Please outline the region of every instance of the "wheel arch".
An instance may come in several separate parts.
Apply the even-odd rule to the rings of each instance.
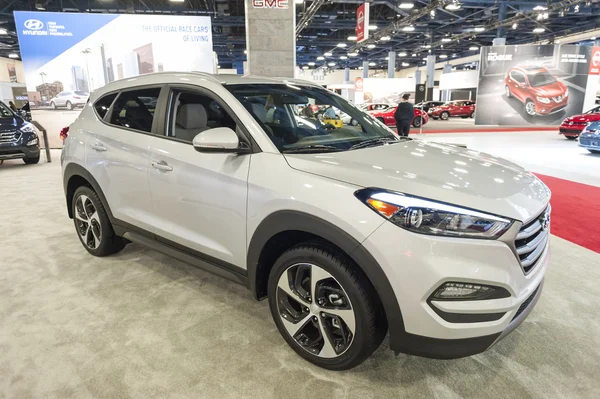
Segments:
[[[89,186],[94,190],[102,202],[102,204],[108,215],[110,221],[113,223],[114,219],[112,213],[105,197],[98,183],[92,175],[81,165],[74,163],[69,163],[65,168],[63,175],[64,190],[66,198],[66,203],[69,216],[72,220],[73,216],[72,203],[74,194],[77,188],[81,186]]]
[[[343,230],[329,222],[312,215],[295,211],[278,211],[266,217],[256,229],[250,241],[247,254],[248,281],[249,287],[256,299],[264,299],[266,295],[266,290],[269,273],[273,264],[282,252],[295,245],[316,239],[322,240],[340,250],[360,268],[376,291],[383,308],[391,336],[399,337],[406,333],[399,305],[394,290],[382,269],[374,258],[358,241]]]

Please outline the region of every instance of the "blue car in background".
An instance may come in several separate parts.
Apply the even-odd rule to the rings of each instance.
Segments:
[[[600,154],[600,122],[592,122],[586,126],[579,137],[579,145],[587,149],[591,152]]]

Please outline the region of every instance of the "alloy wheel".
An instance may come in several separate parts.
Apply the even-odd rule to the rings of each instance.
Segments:
[[[505,86],[505,92],[507,97],[510,98],[511,96],[510,88],[507,86]]]
[[[536,114],[535,105],[533,102],[529,101],[530,102],[527,102],[525,107],[528,115],[533,116]]]
[[[449,118],[449,114],[447,112],[443,112],[440,117],[441,117],[442,120],[447,120]]]
[[[77,230],[82,240],[88,248],[93,249],[91,250],[97,249],[100,244],[102,236],[102,229],[98,213],[91,199],[85,195],[81,195],[76,199],[75,208],[75,214]]]
[[[328,272],[322,268],[313,264],[305,263],[291,265],[280,277],[277,286],[277,307],[280,319],[285,329],[298,345],[311,354],[324,358],[334,358],[342,355],[351,346],[355,334],[356,324],[355,314],[348,295],[338,281]]]

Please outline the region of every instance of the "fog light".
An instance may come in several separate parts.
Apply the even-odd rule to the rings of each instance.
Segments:
[[[438,288],[431,297],[432,300],[473,300],[496,299],[510,297],[510,293],[504,288],[478,284],[451,282],[447,282]]]
[[[31,140],[26,143],[26,146],[30,146],[37,145],[38,143],[38,139],[37,137]]]

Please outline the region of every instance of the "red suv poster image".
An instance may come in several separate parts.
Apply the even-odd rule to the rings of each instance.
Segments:
[[[482,47],[481,52],[476,118],[475,123],[479,125],[550,125],[560,123],[564,118],[584,112],[585,93],[589,74],[592,67],[592,47],[580,46],[538,45],[506,46]]]

